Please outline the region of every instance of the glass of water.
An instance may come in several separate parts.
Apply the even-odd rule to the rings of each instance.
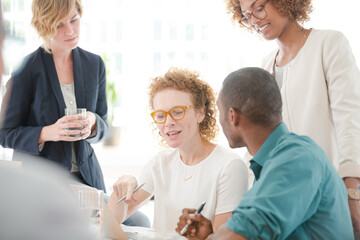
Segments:
[[[80,208],[82,212],[88,220],[89,222],[89,232],[98,238],[101,238],[103,219],[103,190],[90,189],[88,190],[80,190],[79,193],[79,200]]]
[[[86,108],[65,108],[65,115],[79,115],[81,120],[84,120],[86,117]],[[81,128],[67,128],[67,130],[81,130],[85,127],[84,126],[83,124]],[[80,137],[83,135],[81,134],[71,134],[70,137]]]

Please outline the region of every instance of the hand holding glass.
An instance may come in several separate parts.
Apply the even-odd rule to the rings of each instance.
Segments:
[[[79,120],[85,120],[86,118],[86,108],[65,108],[65,114],[66,116],[71,115],[79,115]],[[78,128],[74,127],[75,128],[68,128],[65,130],[81,130],[85,127],[84,126],[83,124],[82,127]],[[84,134],[71,134],[70,137],[80,137]]]

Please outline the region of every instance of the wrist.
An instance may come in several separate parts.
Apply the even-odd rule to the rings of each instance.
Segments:
[[[360,199],[360,190],[358,189],[349,188],[347,189],[348,193],[348,199],[355,200],[359,201]]]
[[[46,129],[45,128],[47,127],[43,127],[41,130],[38,141],[38,144],[41,144],[45,142],[46,141],[44,136],[45,134]]]
[[[48,138],[48,134],[49,126],[44,126],[41,131],[40,134],[38,141],[38,144],[44,143],[48,141],[50,141],[52,140]]]

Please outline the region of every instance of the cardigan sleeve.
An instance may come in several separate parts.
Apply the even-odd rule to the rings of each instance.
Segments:
[[[360,73],[348,41],[342,33],[334,31],[330,31],[323,46],[323,53],[324,73],[327,83],[331,110],[335,128],[340,162],[339,173],[342,178],[347,177],[360,177]]]

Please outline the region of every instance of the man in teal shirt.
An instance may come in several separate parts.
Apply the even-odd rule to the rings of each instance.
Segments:
[[[225,225],[221,226],[215,234],[209,236],[208,239],[229,239],[233,240],[252,239],[337,239],[345,240],[354,239],[350,214],[347,201],[347,192],[343,182],[334,169],[323,150],[309,137],[297,135],[289,132],[281,117],[282,105],[280,93],[275,80],[271,74],[259,68],[244,68],[232,73],[225,79],[217,102],[220,112],[219,120],[231,148],[246,147],[253,158],[250,162],[250,167],[254,173],[255,179],[253,186],[244,196],[239,206],[235,209]],[[184,224],[196,221],[184,235],[191,239],[205,239],[212,231],[211,222],[199,214],[195,216],[191,213],[195,210],[185,209],[178,225],[179,230]]]

